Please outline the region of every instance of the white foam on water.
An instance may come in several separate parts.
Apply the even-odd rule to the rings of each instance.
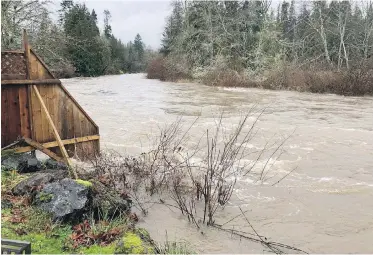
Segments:
[[[314,148],[306,147],[300,149],[304,150],[309,151],[314,151]]]
[[[373,187],[373,184],[368,183],[364,182],[359,182],[354,185],[360,186],[364,186]]]
[[[293,144],[289,145],[290,150],[291,149],[294,149],[299,148],[299,145],[295,144]]]
[[[319,179],[318,182],[330,182],[335,179],[332,177],[323,177]]]
[[[275,197],[263,196],[262,196],[260,192],[256,192],[258,193],[256,195],[250,194],[247,193],[249,192],[245,189],[234,189],[235,193],[237,196],[239,200],[244,201],[248,201],[257,200],[267,202],[271,202],[276,200],[276,198]]]

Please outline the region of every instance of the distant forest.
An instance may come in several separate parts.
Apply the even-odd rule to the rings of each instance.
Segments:
[[[152,61],[148,68],[148,78],[157,78],[162,80],[197,79],[208,85],[261,87],[271,89],[286,89],[324,93],[328,92],[349,95],[373,94],[373,12],[373,2],[368,0],[356,1],[283,1],[276,6],[265,0],[260,1],[247,0],[243,1],[174,1],[172,14],[168,18],[163,35],[161,57]]]
[[[373,51],[373,4],[369,1],[293,1],[280,2],[276,8],[270,7],[270,1],[177,1],[173,3],[173,11],[168,20],[164,33],[162,52],[166,55],[182,55],[192,67],[201,67],[213,65],[218,58],[222,58],[236,68],[247,68],[253,71],[261,70],[278,64],[283,61],[298,63],[316,62],[340,69],[347,68],[372,55]]]
[[[58,21],[53,21],[48,10],[49,1],[2,1],[1,4],[1,44],[2,50],[8,49],[21,49],[22,30],[26,27],[31,46],[44,60],[59,77],[70,77],[78,75],[83,76],[97,76],[107,74],[132,73],[144,71],[146,64],[147,58],[151,51],[146,49],[140,35],[138,33],[133,41],[124,43],[113,34],[110,22],[111,16],[108,10],[104,10],[104,28],[101,34],[97,25],[98,20],[95,10],[90,10],[83,4],[74,3],[73,1],[62,1],[60,5]]]

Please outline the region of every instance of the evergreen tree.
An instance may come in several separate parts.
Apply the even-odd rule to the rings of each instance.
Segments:
[[[144,58],[144,44],[143,44],[141,36],[138,33],[134,39],[133,48],[135,52],[136,59],[138,62],[142,62]]]
[[[105,45],[99,36],[99,31],[96,22],[85,5],[76,4],[68,10],[65,15],[64,26],[64,30],[67,36],[71,37],[76,42],[67,46],[67,50],[76,69],[82,75],[94,76],[103,74],[106,68],[102,53],[105,52]]]
[[[178,36],[182,30],[183,19],[182,12],[182,3],[179,1],[175,1],[177,2],[173,2],[173,7],[172,14],[169,16],[167,20],[165,29],[163,33],[162,43],[162,47],[160,51],[162,53],[167,56],[171,51],[171,47],[176,44],[176,41]]]
[[[110,24],[109,24],[111,17],[111,15],[109,11],[108,10],[104,10],[104,36],[105,34],[106,38],[110,38],[112,34],[112,29]]]

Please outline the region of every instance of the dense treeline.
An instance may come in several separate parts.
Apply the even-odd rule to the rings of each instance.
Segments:
[[[368,82],[363,90],[371,89],[373,94],[373,81],[366,76],[372,66],[373,42],[373,3],[368,1],[363,2],[341,1],[283,1],[275,8],[270,5],[270,1],[246,1],[173,1],[173,10],[167,21],[163,36],[161,53],[163,57],[152,62],[148,69],[149,77],[165,79],[186,78],[200,78],[205,82],[215,85],[262,86],[269,88],[284,88],[348,94],[344,91],[352,88],[340,88],[341,91],[335,91],[337,77],[344,78],[338,82],[343,83],[358,76]],[[298,78],[300,86],[287,83]],[[320,70],[325,72],[322,78]],[[311,88],[316,83],[323,83]],[[353,73],[358,69],[360,73]]]
[[[59,18],[58,22],[53,21],[48,11],[48,2],[44,1],[1,1],[2,13],[2,22],[1,26],[2,34],[2,50],[7,49],[19,49],[21,46],[21,33],[23,28],[27,29],[30,42],[35,50],[59,77],[68,77],[77,75],[88,76],[96,76],[106,74],[116,74],[124,72],[134,73],[144,71],[147,56],[151,51],[146,49],[139,34],[135,37],[133,42],[124,43],[113,35],[110,24],[110,11],[104,10],[104,30],[101,34],[97,24],[98,22],[95,10],[90,11],[84,4],[79,4],[72,1],[65,0],[60,3]]]

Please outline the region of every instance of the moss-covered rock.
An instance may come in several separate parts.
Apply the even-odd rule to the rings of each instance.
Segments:
[[[52,214],[55,220],[71,221],[78,221],[84,217],[85,213],[89,211],[89,195],[90,189],[83,185],[77,184],[74,180],[67,178],[59,181],[46,184],[40,192],[38,192],[34,200],[34,204],[38,206],[42,210]]]
[[[84,186],[88,188],[90,188],[94,185],[90,182],[85,180],[78,179],[76,180],[75,181],[75,182]]]
[[[54,197],[53,194],[43,192],[39,192],[41,193],[38,193],[37,198],[39,201],[44,202],[50,202],[53,198]]]
[[[139,229],[130,232],[126,232],[122,238],[118,243],[115,250],[115,254],[154,254],[155,252],[155,248],[154,243],[150,237],[149,233],[144,229]]]
[[[26,195],[30,193],[33,189],[34,188],[39,186],[43,186],[55,180],[55,178],[53,174],[49,173],[36,173],[34,174],[28,178],[20,182],[15,186],[12,189],[13,194],[18,196],[22,195]]]

